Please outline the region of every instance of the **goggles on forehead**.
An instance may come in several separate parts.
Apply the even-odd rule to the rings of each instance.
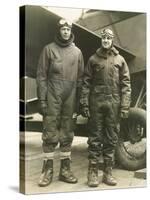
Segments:
[[[72,27],[72,22],[69,21],[65,19],[60,19],[58,23],[58,26],[61,27],[67,25],[65,26]]]
[[[113,31],[109,29],[103,29],[100,34],[102,36],[100,37],[108,36],[112,38],[114,37]]]

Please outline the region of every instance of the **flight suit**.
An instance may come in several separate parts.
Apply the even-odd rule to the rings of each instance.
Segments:
[[[76,109],[76,97],[77,91],[81,84],[81,81],[84,68],[84,63],[82,54],[79,48],[78,49],[72,41],[68,44],[64,46],[64,44],[61,45],[61,41],[54,40],[56,41],[47,45],[43,50],[40,57],[38,65],[37,74],[38,97],[40,102],[44,102],[47,106],[47,114],[43,118],[43,133],[42,137],[43,141],[43,149],[44,153],[48,153],[53,152],[57,144],[60,143],[60,151],[66,153],[71,151],[71,146],[74,134],[73,132],[74,126],[73,127],[74,122],[73,115]]]
[[[131,94],[130,79],[128,67],[124,59],[113,46],[109,51],[105,51],[103,48],[99,48],[94,55],[91,56],[86,66],[80,102],[81,106],[85,107],[89,107],[90,114],[89,125],[88,149],[89,153],[89,160],[94,160],[92,161],[98,162],[101,154],[103,154],[104,160],[113,160],[114,151],[118,140],[118,136],[120,112],[124,110],[128,110],[130,105],[130,98]]]

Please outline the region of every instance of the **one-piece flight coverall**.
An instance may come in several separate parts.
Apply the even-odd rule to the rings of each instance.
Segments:
[[[128,68],[127,64],[124,59],[113,46],[109,51],[105,51],[103,48],[99,48],[94,55],[91,56],[89,60],[85,69],[84,82],[82,88],[82,93],[80,101],[81,105],[89,107],[90,114],[89,125],[89,136],[88,140],[89,148],[88,146],[89,154],[89,159],[98,162],[100,156],[103,152],[104,159],[112,160],[115,148],[117,143],[118,137],[118,125],[120,116],[120,112],[125,110],[129,110],[130,104],[131,89],[130,82],[130,77]]]
[[[43,117],[43,133],[42,137],[43,141],[43,149],[44,153],[48,153],[53,152],[55,148],[58,143],[60,144],[60,151],[66,153],[71,151],[71,146],[74,134],[73,131],[73,114],[76,108],[76,96],[77,90],[80,86],[83,73],[84,69],[84,63],[82,54],[79,48],[74,45],[73,40],[66,45],[61,45],[61,41],[56,40],[56,41],[51,43],[44,47],[39,60],[37,72],[37,76],[38,96],[40,102],[45,102],[47,105],[47,115]]]

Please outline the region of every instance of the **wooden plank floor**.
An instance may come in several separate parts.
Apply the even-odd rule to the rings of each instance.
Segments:
[[[67,192],[82,191],[95,190],[114,189],[119,188],[142,187],[146,187],[146,180],[140,179],[134,177],[134,172],[129,171],[117,168],[114,168],[113,173],[116,177],[118,182],[118,186],[108,186],[102,183],[96,188],[89,188],[87,185],[87,170],[88,166],[87,151],[87,138],[79,137],[75,137],[74,140],[72,150],[72,162],[71,166],[74,173],[78,178],[78,184],[70,184],[59,181],[58,177],[60,165],[59,156],[59,148],[56,149],[55,157],[54,162],[54,175],[53,182],[49,186],[45,187],[39,187],[37,183],[39,178],[42,166],[42,159],[43,153],[42,155],[41,138],[41,133],[26,132],[25,143],[25,155],[21,151],[21,162],[25,160],[25,175],[24,179],[21,175],[21,179],[23,182],[25,177],[25,185],[26,194],[52,193],[61,192]],[[23,133],[21,133],[21,143],[25,142],[23,138]],[[102,178],[102,172],[100,169],[99,174],[100,181]],[[21,174],[24,173],[22,170]]]

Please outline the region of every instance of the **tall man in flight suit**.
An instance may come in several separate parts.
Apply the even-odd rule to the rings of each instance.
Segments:
[[[52,180],[53,174],[53,161],[55,148],[59,142],[60,151],[60,155],[61,165],[60,169],[59,180],[70,183],[77,183],[77,178],[73,174],[70,168],[71,156],[71,147],[74,135],[73,128],[73,121],[74,123],[73,114],[76,108],[76,98],[77,92],[81,85],[82,76],[84,71],[84,63],[82,54],[79,48],[75,46],[74,42],[74,36],[72,32],[72,24],[68,21],[62,18],[58,23],[58,31],[53,42],[45,46],[40,56],[37,72],[37,78],[38,96],[40,104],[40,110],[43,117],[43,133],[42,137],[43,143],[44,159],[42,173],[39,182],[39,186],[46,186],[50,184]]]
[[[88,148],[89,156],[88,181],[88,185],[92,187],[96,187],[99,185],[98,174],[98,162],[101,155],[103,155],[104,163],[104,167],[103,182],[109,185],[117,185],[116,179],[112,175],[113,160],[115,148],[118,140],[118,126],[120,117],[123,118],[127,118],[130,105],[131,88],[130,83],[130,77],[128,67],[126,62],[124,58],[120,55],[118,51],[113,45],[113,41],[114,33],[109,29],[104,29],[101,33],[101,39],[102,47],[97,50],[95,54],[91,56],[89,60],[85,69],[84,81],[83,82],[81,98],[80,100],[82,115],[89,118],[89,129]]]

